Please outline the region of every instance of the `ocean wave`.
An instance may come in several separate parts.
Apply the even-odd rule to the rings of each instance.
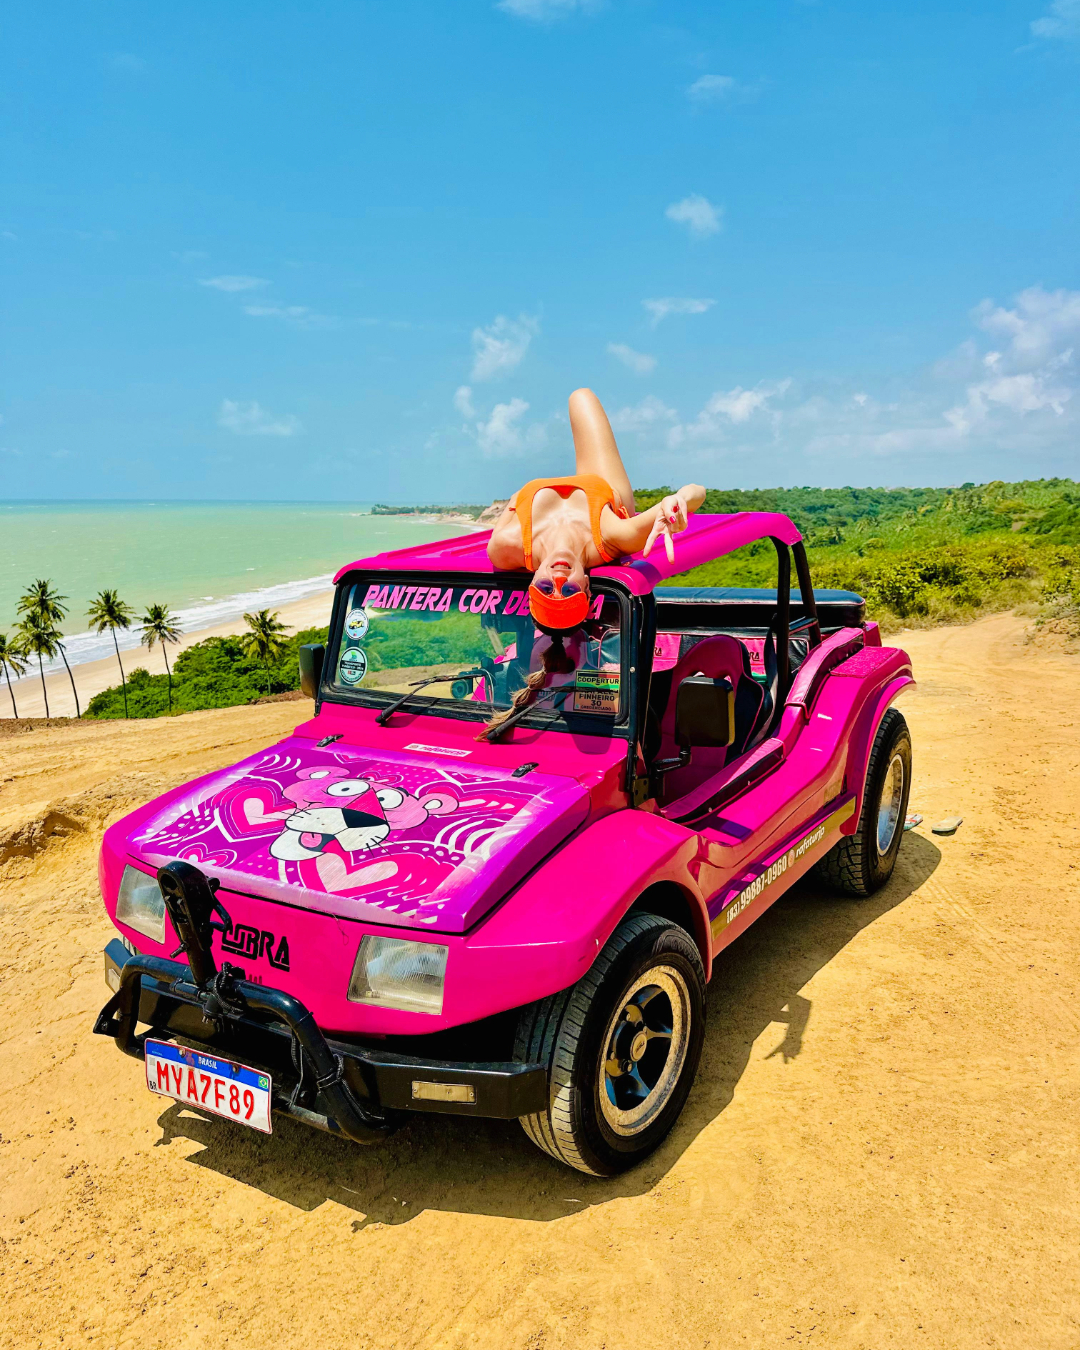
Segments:
[[[275,607],[306,598],[331,588],[334,574],[328,573],[298,581],[283,583],[219,598],[207,597],[203,603],[173,611],[173,617],[185,634],[192,633],[219,626],[254,610]],[[107,630],[101,634],[93,632],[78,633],[65,636],[64,643],[68,661],[72,667],[115,655],[113,634]],[[141,647],[141,630],[134,626],[127,630],[117,630],[116,639],[121,653]],[[64,670],[63,661],[59,658],[43,664],[45,675]],[[24,679],[38,678],[35,658]]]

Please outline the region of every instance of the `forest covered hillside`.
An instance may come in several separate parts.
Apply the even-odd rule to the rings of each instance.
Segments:
[[[986,611],[1036,602],[1070,611],[1080,604],[1080,483],[1060,478],[944,488],[786,488],[751,490],[708,490],[702,510],[710,514],[752,510],[781,512],[793,519],[805,538],[815,585],[849,588],[866,596],[871,613],[889,627],[900,621],[957,622]],[[683,575],[674,584],[768,584],[776,569],[770,546],[759,544]],[[650,505],[672,489],[664,487],[635,493],[639,510]]]

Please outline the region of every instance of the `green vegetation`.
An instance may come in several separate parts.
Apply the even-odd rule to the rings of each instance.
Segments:
[[[166,669],[166,675],[168,683],[168,708],[172,711],[172,676],[169,666],[166,645],[179,643],[182,632],[168,606],[163,604],[152,604],[139,622],[142,628],[140,643],[148,648],[151,653],[155,643],[160,644]]]
[[[489,504],[480,504],[433,505],[419,506],[394,506],[379,504],[374,505],[371,510],[371,515],[443,515],[450,514],[470,517],[475,520],[486,510]]]
[[[492,657],[493,648],[474,615],[449,613],[438,616],[438,623],[394,617],[375,619],[364,643],[369,669],[373,671],[458,662],[474,664],[483,656]]]
[[[186,649],[177,656],[172,671],[172,711],[177,713],[254,702],[261,697],[298,688],[298,646],[308,643],[326,643],[328,629],[309,629],[281,641],[276,655],[265,661],[254,649],[247,651],[241,636],[211,637]],[[127,676],[128,715],[135,718],[155,717],[169,712],[169,678],[137,668]],[[91,698],[86,715],[99,718],[116,718],[126,716],[121,687],[112,687]]]
[[[805,537],[814,585],[855,590],[867,598],[870,613],[885,625],[965,621],[981,612],[1043,602],[1048,611],[1074,610],[1080,601],[1080,484],[1065,478],[942,489],[833,489],[801,488],[748,491],[708,491],[703,512],[778,511],[791,517]],[[724,585],[774,585],[776,555],[768,543],[760,543],[680,576],[673,584]],[[635,494],[639,510],[650,505],[671,489],[663,488]]]
[[[18,611],[23,617],[20,627],[23,631],[23,644],[28,654],[32,652],[39,655],[53,658],[58,652],[61,656],[71,684],[77,717],[81,715],[75,683],[67,657],[60,627],[68,612],[67,597],[58,593],[48,579],[36,579],[20,599],[17,606]]]
[[[36,657],[42,686],[46,718],[50,717],[46,683],[43,668],[43,662],[54,658],[58,650],[57,633],[48,620],[34,613],[26,613],[17,626],[15,639],[19,652],[29,657]]]
[[[284,643],[285,625],[281,623],[277,614],[264,608],[253,613],[246,613],[242,616],[250,631],[240,638],[242,648],[246,656],[259,661],[263,665],[267,683],[266,694],[271,694],[270,681],[270,664],[280,658]]]
[[[120,599],[116,589],[103,589],[93,600],[88,611],[89,627],[100,634],[107,629],[113,634],[114,646],[121,675],[121,687],[124,704],[124,717],[129,716],[127,690],[126,682],[118,645],[117,630],[129,628],[134,617],[134,612],[130,605]],[[46,716],[48,711],[46,702]]]
[[[0,670],[6,679],[14,716],[18,720],[18,712],[11,680],[12,673],[17,679],[25,674],[27,668],[22,647],[18,637],[11,638],[0,631]]]

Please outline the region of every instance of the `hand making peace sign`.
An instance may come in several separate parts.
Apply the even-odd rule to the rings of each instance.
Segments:
[[[657,539],[662,536],[669,562],[674,562],[674,548],[673,535],[687,528],[689,512],[684,488],[677,493],[665,496],[655,509],[657,513],[647,540],[643,549],[643,555],[647,557]]]

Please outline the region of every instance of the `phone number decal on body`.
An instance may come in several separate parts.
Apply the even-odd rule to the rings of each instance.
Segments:
[[[809,851],[822,842],[826,834],[837,828],[853,814],[855,804],[853,798],[791,846],[753,880],[724,904],[723,909],[712,919],[711,930],[714,938],[778,881]]]

